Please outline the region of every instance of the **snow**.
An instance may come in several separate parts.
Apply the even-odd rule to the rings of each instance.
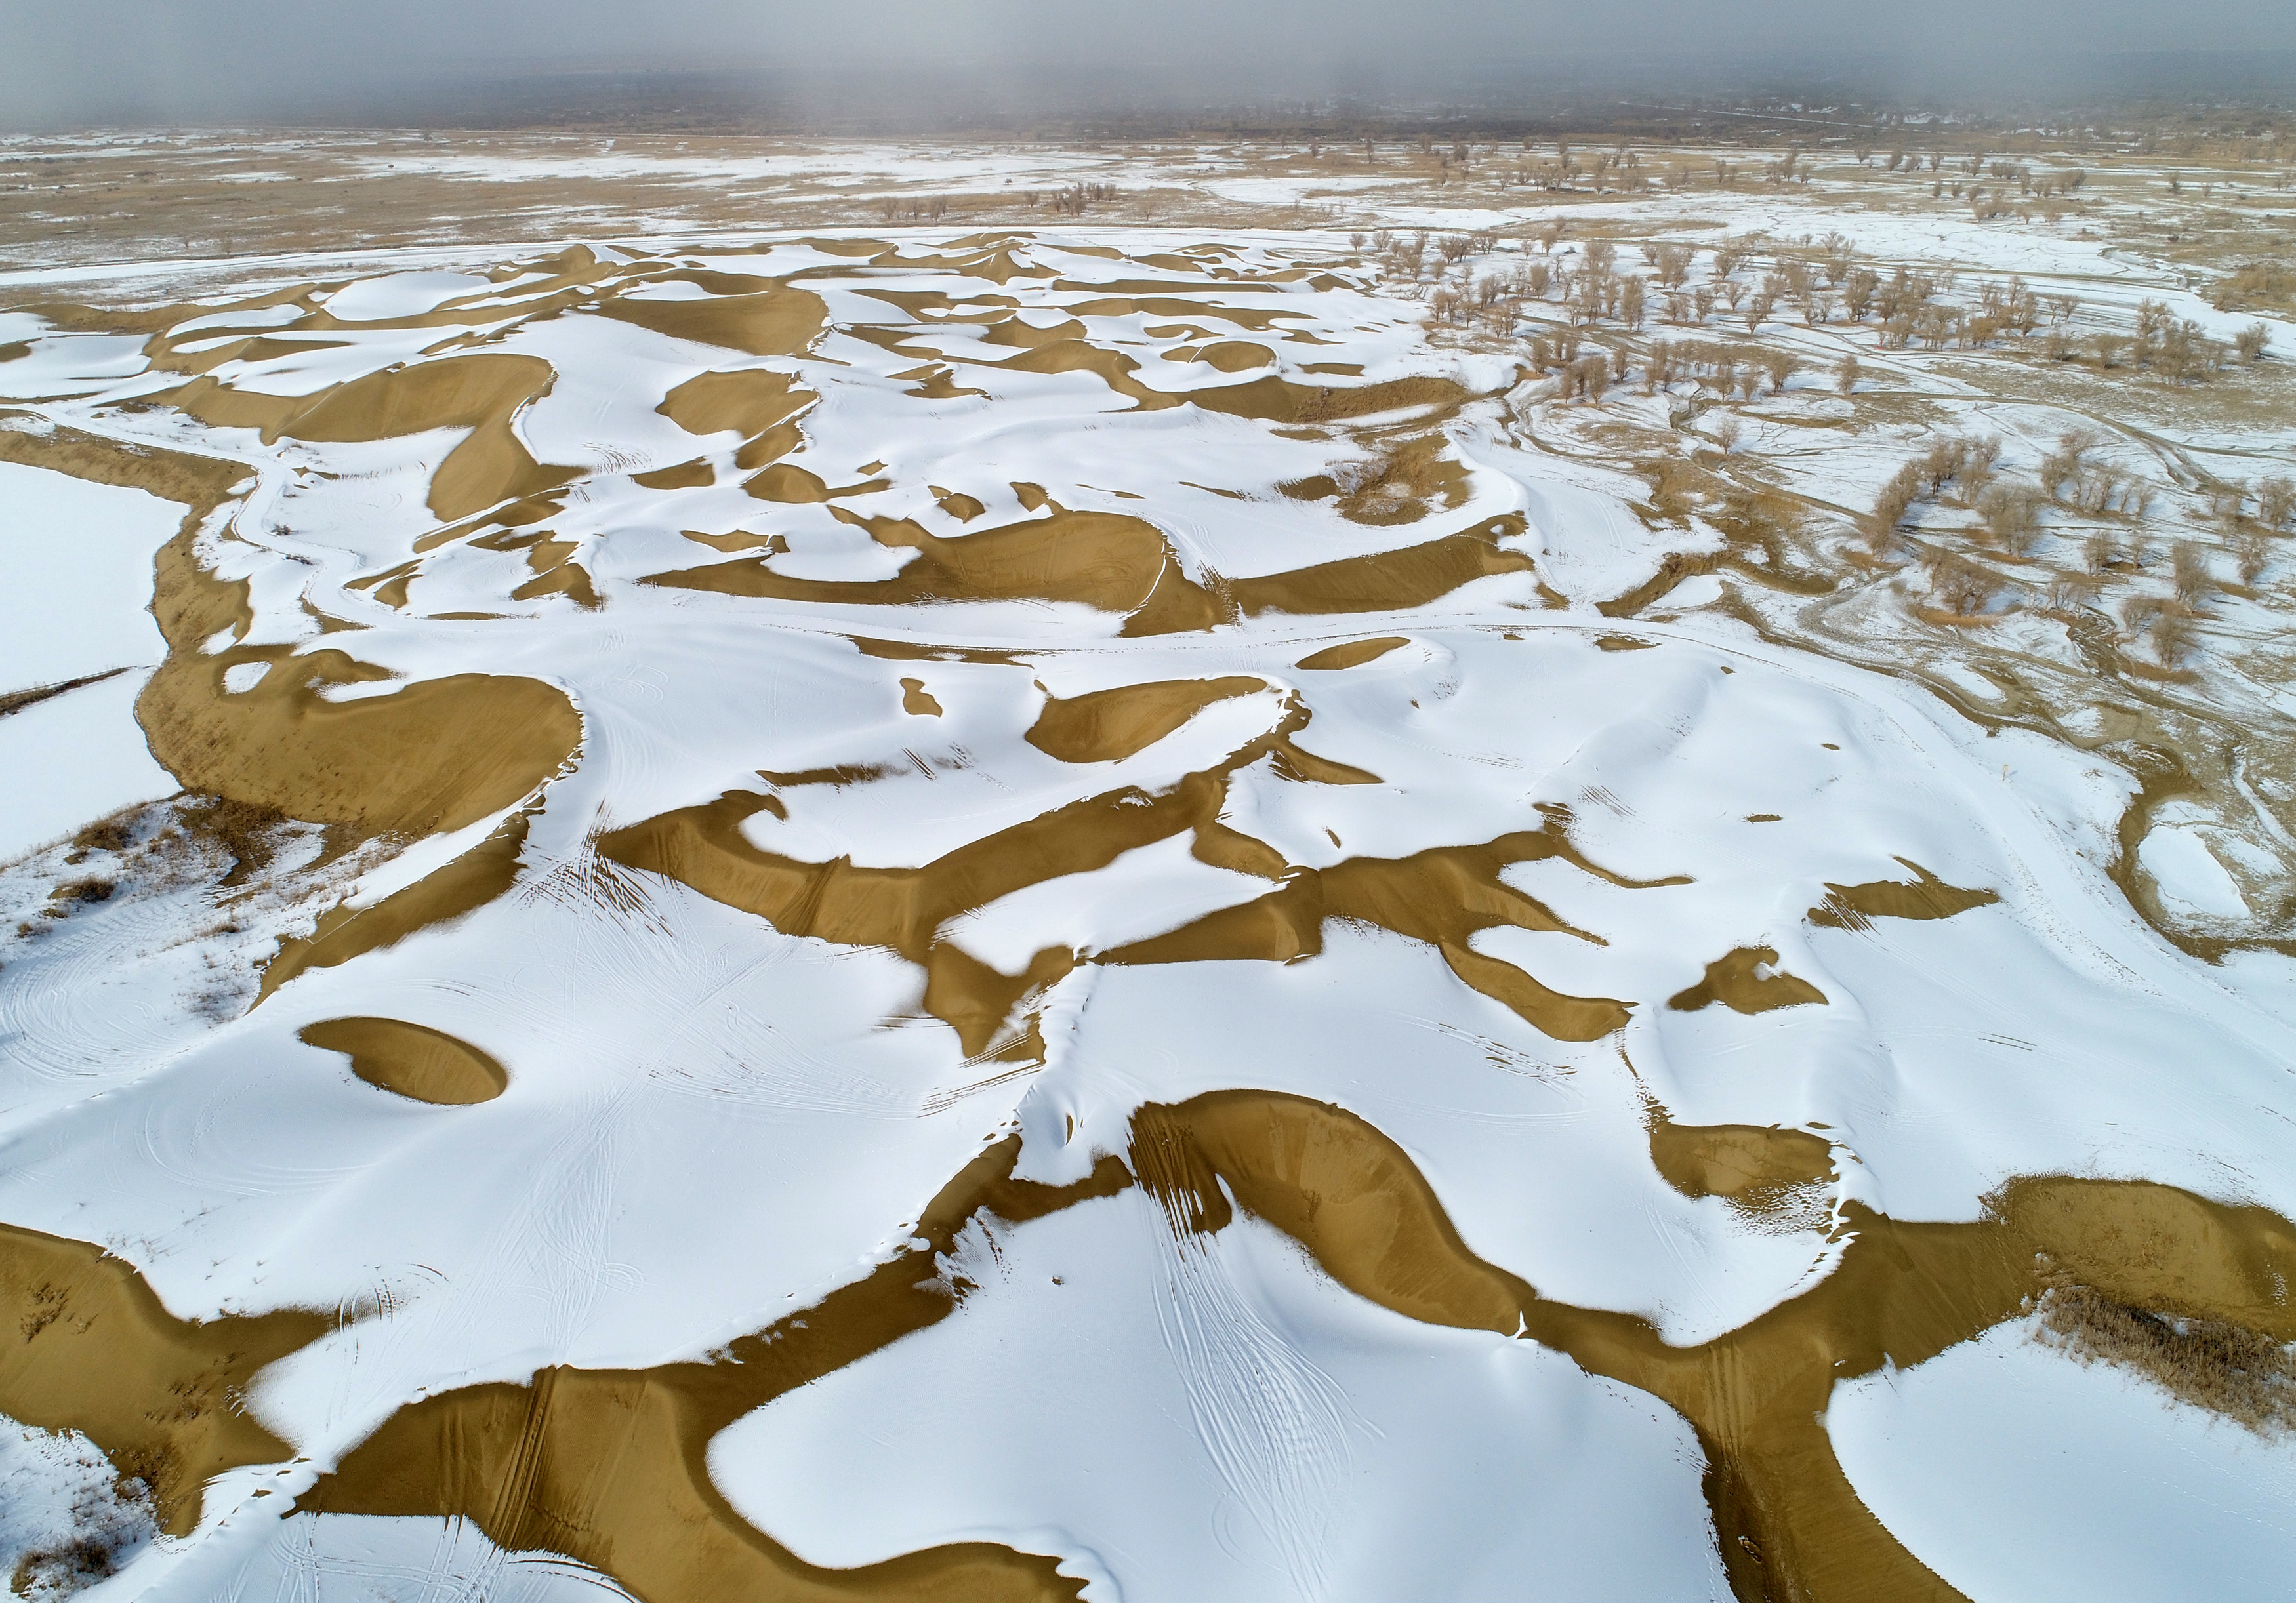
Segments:
[[[11,692],[108,674],[114,675],[0,716],[0,769],[20,778],[0,790],[0,861],[118,808],[171,794],[180,787],[151,757],[134,712],[135,700],[166,648],[148,609],[153,554],[176,530],[184,509],[142,491],[92,483],[49,470],[0,462],[0,683]]]
[[[2242,917],[2251,910],[2225,866],[2210,850],[2206,838],[2197,828],[2171,826],[2155,829],[2144,838],[2138,853],[2140,865],[2153,882],[2163,900],[2177,910],[2207,917]]]
[[[412,1400],[545,1366],[638,1367],[705,1354],[844,1287],[910,1240],[920,1210],[986,1143],[1018,1131],[1024,1179],[1071,1182],[1125,1147],[1143,1103],[1238,1088],[1295,1094],[1353,1113],[1416,1163],[1469,1247],[1549,1297],[1646,1317],[1669,1342],[1698,1343],[1743,1325],[1828,1273],[1842,1251],[1825,1211],[1852,1199],[1903,1220],[1966,1221],[2021,1174],[2137,1175],[2295,1215],[2288,963],[2265,953],[2201,963],[2141,921],[2103,868],[2133,785],[2104,759],[2014,730],[1991,733],[1914,682],[1781,643],[1717,606],[1736,581],[1702,576],[1645,617],[1610,618],[1669,552],[1715,549],[1711,529],[1651,525],[1647,486],[1529,437],[1510,364],[1441,343],[1363,276],[1205,281],[1201,321],[1285,313],[1273,362],[1361,361],[1367,379],[1449,376],[1475,392],[1436,446],[1464,470],[1463,503],[1405,525],[1355,523],[1276,487],[1359,461],[1374,447],[1186,405],[1144,410],[1090,372],[1034,372],[975,325],[908,316],[863,288],[930,290],[1047,327],[1141,269],[1087,251],[1113,239],[1138,252],[1201,241],[1173,232],[1046,233],[1015,246],[1045,271],[998,285],[944,265],[856,272],[852,258],[778,241],[763,255],[711,256],[718,270],[788,274],[819,295],[832,327],[811,349],[759,359],[652,333],[578,309],[524,323],[513,306],[464,309],[486,346],[552,364],[548,393],[511,426],[536,459],[583,470],[529,532],[570,547],[603,604],[517,599],[529,551],[428,515],[427,483],[460,427],[363,443],[265,443],[163,410],[117,408],[160,382],[102,335],[45,336],[0,381],[48,397],[38,416],[126,443],[191,446],[242,462],[257,481],[201,539],[202,561],[249,596],[248,644],[346,650],[390,676],[337,691],[340,704],[463,674],[523,675],[561,688],[578,711],[581,745],[513,806],[451,834],[324,861],[316,830],[299,835],[263,887],[127,884],[119,896],[42,927],[0,972],[0,1219],[119,1245],[182,1318],[279,1308],[381,1307],[273,1366],[249,1405],[295,1463],[225,1478],[199,1534],[136,1561],[182,1595],[435,1595],[488,1574],[537,1599],[599,1582],[549,1557],[496,1553],[460,1523],[285,1517],[294,1492]],[[945,1267],[972,1283],[945,1321],[787,1394],[713,1445],[725,1495],[776,1537],[824,1564],[966,1539],[1056,1555],[1096,1599],[1513,1596],[1528,1573],[1558,1596],[1722,1597],[1689,1428],[1654,1400],[1591,1378],[1559,1354],[1488,1334],[1414,1324],[1335,1286],[1267,1226],[1179,1244],[1137,1190],[1013,1226],[978,1223]],[[1918,1370],[1844,1386],[1829,1421],[1867,1500],[1975,1597],[2040,1595],[2007,1533],[2054,1520],[2066,1574],[2138,1530],[2159,1486],[2260,1512],[2247,1535],[2197,1535],[2228,1576],[2285,1561],[2268,1505],[2286,1497],[2282,1461],[2024,1344],[2013,1329]],[[1026,1006],[1042,1059],[985,1060],[931,1010],[923,975],[888,947],[797,936],[670,879],[598,856],[602,836],[744,791],[762,805],[740,827],[750,846],[806,864],[922,871],[1004,832],[1095,799],[1158,809],[1218,772],[1219,828],[1261,843],[1283,881],[1211,865],[1209,812],[1093,867],[1043,875],[940,912],[939,938],[1008,976],[1051,948],[1085,960]],[[117,807],[170,793],[131,708],[160,644],[145,608],[152,555],[182,509],[35,470],[0,466],[0,689],[129,671],[0,718],[0,860]],[[1145,519],[1179,570],[1206,586],[1404,549],[1520,513],[1531,568],[1464,584],[1423,604],[1333,615],[1263,612],[1171,635],[1124,635],[1119,614],[1073,599],[748,598],[647,580],[707,565],[754,560],[690,535],[777,536],[780,577],[882,584],[921,560],[869,530],[909,519],[958,550],[1025,513],[1022,485],[1065,507]],[[1308,875],[1567,828],[1571,853],[1527,856],[1457,896],[1533,897],[1562,927],[1478,928],[1467,945],[1570,996],[1629,1005],[1617,1033],[1593,1043],[1554,1037],[1465,982],[1428,941],[1334,918],[1292,961],[1091,961]],[[268,345],[217,370],[247,390],[304,395],[423,355],[455,331],[376,327],[470,297],[504,301],[447,252],[407,251],[361,266],[326,303],[342,343]],[[527,818],[515,889],[466,914],[254,998],[253,966],[338,903],[365,909],[463,857],[513,813]],[[1653,1100],[1680,1122],[1823,1130],[1840,1177],[1784,1222],[1682,1193],[1656,1173],[1647,1123]],[[764,366],[820,397],[788,462],[842,490],[793,505],[746,494],[730,433],[691,436],[657,409],[676,386],[710,370]],[[299,1033],[346,1017],[398,1018],[495,1057],[508,1089],[453,1108],[397,1098]],[[1222,700],[1115,761],[1069,763],[1028,740],[1051,699],[1172,680],[1248,675],[1268,688]],[[2200,919],[2246,915],[2251,857],[2179,814],[2147,838],[2140,864],[2168,902]],[[1813,923],[1832,886],[1903,879],[1918,864],[1999,899],[1947,920]],[[1757,1014],[1667,1005],[1726,953],[1761,945],[1825,1001]],[[1232,380],[1161,358],[1195,340],[1150,315],[1083,319],[1166,395]],[[1903,459],[1898,443],[1856,440],[1805,462],[1813,485],[1849,505]],[[1215,262],[1268,275],[1323,259],[1324,241],[1238,233]],[[60,847],[0,868],[0,897],[27,922],[71,868]],[[1298,748],[1376,777],[1335,785],[1291,778],[1262,745],[1280,724]],[[993,182],[1010,164],[921,157],[903,176]],[[1405,643],[1344,670],[1300,669],[1311,652],[1378,637]],[[911,394],[930,348],[981,397]],[[632,476],[694,460],[716,482],[658,491]],[[697,184],[818,168],[678,165]],[[1802,397],[1771,403],[1762,448],[1789,438]],[[205,312],[201,325],[288,328],[283,315]],[[931,487],[973,495],[988,509],[965,525]],[[2153,1478],[2079,1493],[2116,1462]],[[1732,226],[1761,221],[1768,199],[1730,199]],[[372,582],[403,566],[405,606]]]
[[[1663,1410],[1529,1342],[1423,1325],[1357,1299],[1320,1275],[1287,1239],[1248,1219],[1212,1238],[1176,1241],[1160,1205],[1136,1190],[1020,1228],[975,1227],[950,1272],[978,1283],[949,1321],[779,1399],[723,1434],[711,1447],[710,1473],[738,1509],[813,1563],[854,1566],[942,1542],[984,1540],[1060,1557],[1092,1603],[1250,1603],[1280,1598],[1365,1603],[1439,1589],[1457,1599],[1516,1599],[1527,1573],[1551,1596],[1727,1599],[1698,1481],[1703,1463],[1693,1435]]]
[[[0,791],[0,861],[5,861],[118,809],[175,794],[181,785],[152,757],[134,708],[146,675],[131,672],[111,677],[0,717],[0,771],[16,777]]]
[[[15,1593],[44,1603],[84,1591],[87,1584],[58,1553],[77,1541],[97,1543],[113,1568],[125,1568],[147,1548],[157,1533],[148,1501],[131,1493],[123,1497],[115,1469],[99,1447],[78,1431],[48,1432],[0,1416],[0,1572],[11,1574]]]
[[[93,483],[46,470],[0,462],[0,693],[74,679],[121,667],[156,667],[166,645],[149,611],[154,554],[179,527],[185,509],[141,490]]]
[[[2012,1321],[1911,1370],[1885,1370],[1836,1386],[1824,1419],[1834,1451],[1859,1497],[1931,1569],[1976,1603],[2121,1603],[2194,1595],[2260,1598],[2285,1595],[2296,1558],[2296,1440],[2260,1438],[2103,1362],[2084,1365],[2035,1339],[2030,1321]]]

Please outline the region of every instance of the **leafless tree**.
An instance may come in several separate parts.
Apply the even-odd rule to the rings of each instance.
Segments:
[[[1883,545],[1912,509],[1921,494],[1921,471],[1915,464],[1906,463],[1885,483],[1878,494],[1869,522],[1877,547]]]
[[[2102,587],[2102,580],[2095,576],[2086,573],[2059,573],[2052,574],[2046,593],[2046,604],[2060,610],[2073,610],[2091,605]]]
[[[2163,667],[2174,668],[2196,648],[2197,620],[2189,613],[2174,608],[2162,608],[2152,625],[2152,642],[2157,658]]]
[[[2267,565],[2271,555],[2271,542],[2263,530],[2248,525],[2234,532],[2229,543],[2235,560],[2242,582],[2252,585]]]
[[[2274,476],[2262,480],[2255,487],[2258,521],[2275,534],[2284,530],[2296,514],[2296,482],[2284,476]]]
[[[2198,607],[2215,588],[2206,553],[2195,542],[2180,539],[2172,545],[2171,555],[2174,594],[2178,601],[2189,607]]]
[[[1694,255],[1692,248],[1685,245],[1662,243],[1652,246],[1648,253],[1658,283],[1670,289],[1680,288],[1685,282]]]
[[[2042,501],[2037,491],[2002,485],[1985,493],[1976,506],[1991,538],[2008,554],[2021,559],[2029,553],[2039,533],[2038,513]]]
[[[1961,616],[1981,614],[1989,606],[2001,584],[1999,577],[1957,553],[1948,552],[1938,554],[1931,565],[1931,593],[1944,611]]]
[[[1862,368],[1854,354],[1844,356],[1835,369],[1835,382],[1838,391],[1844,397],[1849,396],[1855,389],[1862,375]]]

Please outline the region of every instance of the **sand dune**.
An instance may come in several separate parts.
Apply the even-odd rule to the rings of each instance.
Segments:
[[[2079,732],[1947,699],[1871,660],[1927,601],[1851,603],[1781,531],[1822,514],[1718,452],[1643,462],[1654,419],[1546,394],[1528,355],[1426,319],[1329,240],[1006,231],[630,241],[242,282],[122,314],[43,299],[0,359],[0,461],[144,493],[154,649],[135,707],[151,757],[179,787],[0,863],[0,1296],[23,1338],[0,1354],[0,1415],[85,1436],[148,1491],[168,1533],[131,1560],[160,1596],[217,1595],[295,1568],[313,1521],[468,1522],[504,1554],[556,1554],[641,1599],[1510,1597],[1539,1551],[1572,1593],[1817,1599],[1992,1597],[1983,1543],[1947,1542],[1921,1476],[1949,1435],[1875,1391],[1914,1371],[1934,1408],[2020,1331],[2054,1364],[2104,1363],[2281,1453],[2296,1263],[2284,953],[2234,927],[2263,877],[2199,811],[2185,757],[2125,773]],[[93,706],[78,659],[1,690],[0,717]]]

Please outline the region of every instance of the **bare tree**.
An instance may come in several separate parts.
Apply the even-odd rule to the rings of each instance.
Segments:
[[[1786,381],[1800,366],[1799,360],[1789,353],[1773,348],[1763,351],[1760,361],[1768,376],[1773,394],[1782,394]]]
[[[2039,533],[2038,513],[2042,500],[2037,491],[2005,486],[1993,488],[1980,499],[1977,508],[1992,539],[2012,556],[2021,558],[2029,553]]]
[[[1737,417],[1726,415],[1712,427],[1712,437],[1724,454],[1727,454],[1734,451],[1741,437],[1741,426]]]
[[[2173,668],[2196,648],[2197,623],[2190,613],[2171,608],[2162,608],[2152,625],[2152,642],[2157,658],[2163,667]]]
[[[1660,243],[1650,248],[1648,254],[1657,281],[1660,285],[1671,289],[1678,288],[1685,282],[1693,255],[1692,248],[1686,245]]]
[[[2256,486],[2257,519],[2265,528],[2276,533],[2286,528],[2296,513],[2296,482],[2284,476],[2275,476],[2262,480]]]
[[[2102,586],[2102,580],[2095,576],[2086,573],[2060,573],[2052,574],[2045,593],[2047,606],[2062,610],[2073,610],[2091,605]]]
[[[1921,475],[1919,467],[1910,462],[1901,467],[1878,493],[1869,523],[1878,547],[1883,545],[1912,509],[1921,494]]]
[[[1931,593],[1944,611],[1961,616],[1977,615],[1986,611],[2000,586],[2000,577],[1956,553],[1946,552],[1938,555],[1931,566]]]
[[[1862,368],[1854,354],[1844,356],[1837,366],[1835,375],[1836,388],[1842,396],[1848,397],[1854,391],[1862,375]]]
[[[2269,563],[2272,544],[2261,529],[2250,526],[2235,531],[2230,542],[2242,582],[2252,585]]]
[[[2207,554],[2197,544],[2189,540],[2178,540],[2172,546],[2171,556],[2174,593],[2178,601],[2189,607],[2198,607],[2216,587],[2209,568]]]

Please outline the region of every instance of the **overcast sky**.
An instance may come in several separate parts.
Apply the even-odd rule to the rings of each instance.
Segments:
[[[1988,80],[2068,52],[2296,49],[2296,3],[2285,0],[1159,0],[1095,4],[1069,0],[0,0],[0,122],[16,125],[126,115],[196,117],[307,103],[336,94],[375,97],[480,72],[496,75],[567,67],[827,67],[846,75],[872,63],[1020,94],[1067,69],[1098,78],[1138,75],[1143,91],[1185,99],[1250,85],[1271,95],[1420,89],[1456,71],[1588,53],[1669,52],[1693,62],[1703,53],[1779,56],[1799,66],[1826,56],[1920,60],[1926,79],[1960,61]]]

